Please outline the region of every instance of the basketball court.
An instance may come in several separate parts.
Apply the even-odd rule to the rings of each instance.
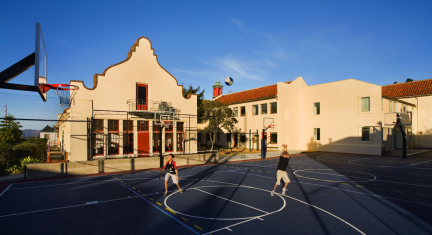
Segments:
[[[12,184],[0,195],[0,234],[46,233],[63,234],[125,234],[288,234],[432,234],[432,196],[431,151],[407,159],[330,153],[313,153],[292,157],[288,171],[291,181],[287,195],[269,196],[273,186],[277,159],[188,167],[179,169],[180,183],[185,192],[181,195],[171,181],[168,196],[163,197],[164,187],[163,180],[159,180],[160,170],[152,170],[100,176]]]

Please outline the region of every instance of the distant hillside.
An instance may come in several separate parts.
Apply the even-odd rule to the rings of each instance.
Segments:
[[[28,129],[24,129],[23,131],[23,135],[21,135],[25,138],[32,137],[39,137],[40,135],[40,131],[38,130]]]

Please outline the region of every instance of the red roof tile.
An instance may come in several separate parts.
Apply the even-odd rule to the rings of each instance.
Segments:
[[[267,86],[253,89],[224,95],[216,99],[216,100],[221,102],[225,104],[233,104],[259,100],[274,98],[277,96],[277,84]],[[289,84],[292,82],[290,81],[286,82],[285,83]]]
[[[432,95],[432,79],[428,79],[424,80],[410,82],[400,83],[390,85],[382,86],[382,96],[393,98],[407,97],[414,96]]]

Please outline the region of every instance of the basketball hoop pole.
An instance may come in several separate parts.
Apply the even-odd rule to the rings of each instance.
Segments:
[[[266,138],[264,138],[264,133],[267,132],[265,131],[271,127],[269,125],[268,127],[263,129],[262,132],[261,147],[261,158],[264,158],[262,159],[266,158]]]
[[[400,123],[400,115],[401,114],[397,113],[397,121],[396,125],[399,125],[402,135],[403,139],[402,137],[403,142],[402,151],[402,155],[403,159],[406,159],[407,158],[406,149],[406,135],[404,126]]]

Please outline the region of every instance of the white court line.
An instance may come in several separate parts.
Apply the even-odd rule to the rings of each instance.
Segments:
[[[359,161],[368,159],[370,158],[364,158],[360,159],[354,160],[347,162],[350,163],[354,161]]]
[[[19,215],[36,213],[41,212],[56,210],[71,208],[77,207],[88,206],[96,203],[87,204],[87,203],[85,204],[80,204],[71,206],[52,208],[48,209],[31,211],[19,213],[5,215],[1,215],[0,218],[7,217],[15,216]],[[102,203],[116,201],[121,200],[135,198],[140,196],[127,196],[129,197],[114,199],[103,201],[98,202],[98,203]]]
[[[280,195],[286,197],[317,209],[339,220],[357,231],[363,235],[367,235],[353,225],[349,223],[341,218],[325,210],[313,205],[300,200],[286,195]],[[256,218],[240,222],[236,224],[232,225],[219,229],[208,232],[202,235],[205,235],[213,233],[227,228],[228,227],[230,228],[243,223],[248,222],[252,220],[258,219],[258,217],[268,216],[266,215],[262,215],[264,216],[259,216]],[[255,187],[229,183],[225,182],[218,181],[204,180],[207,181],[221,183],[239,186],[242,187],[251,188],[269,192],[271,192],[271,191],[258,188]],[[272,214],[276,212],[273,212],[269,214]]]
[[[317,186],[334,189],[336,190],[350,192],[358,194],[366,195],[376,197],[390,199],[395,200],[408,202],[418,204],[429,206],[432,206],[432,204],[428,204],[419,202],[402,199],[389,197],[379,195],[375,194],[366,193],[362,192],[339,188],[328,186],[318,184],[302,182],[298,181],[291,180],[291,182],[296,182],[300,184],[304,184]],[[258,175],[247,173],[235,171],[231,171],[233,172],[241,174],[247,174],[259,177],[266,178],[273,178],[274,180],[274,177],[270,177]],[[210,180],[205,180],[208,181]]]
[[[354,178],[364,179],[364,181],[354,181],[349,179],[341,181],[333,180],[330,181],[337,182],[368,182],[376,180],[378,178],[374,175],[369,173],[358,171],[351,171],[354,172],[359,172],[365,174],[370,175],[375,178],[371,179],[367,178],[352,176],[341,175],[333,174],[328,174],[331,175],[342,176]],[[307,172],[311,172],[315,173],[320,174],[319,172],[313,172],[318,170],[313,169],[305,169],[303,170],[297,170],[293,172],[293,174],[299,177],[315,180],[324,181],[328,181],[330,180],[321,179],[317,179],[309,177],[299,175],[296,173],[302,171]],[[323,174],[327,174],[325,173],[320,173]],[[323,169],[326,170],[328,169]]]
[[[417,165],[423,163],[432,161],[432,160],[427,160],[429,161],[418,162],[420,163],[410,164],[409,166]]]
[[[197,190],[202,192],[213,196],[227,201],[241,205],[258,211],[268,214],[269,212],[262,210],[259,209],[242,203],[240,203],[236,201],[221,197],[217,195],[213,194],[210,193],[203,190],[197,189],[199,188],[193,188],[191,189]]]
[[[0,195],[0,197],[10,188],[13,184],[10,184]]]

